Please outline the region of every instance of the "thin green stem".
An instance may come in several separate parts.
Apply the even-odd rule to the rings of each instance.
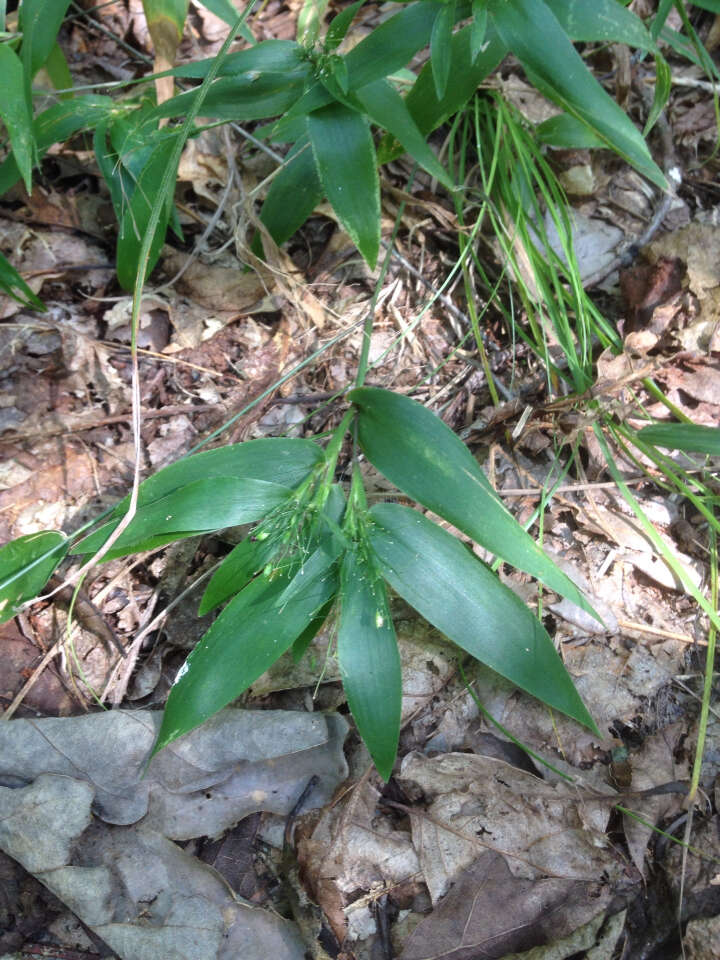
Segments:
[[[717,632],[715,624],[711,622],[708,633],[708,639],[703,694],[698,729],[698,735],[690,787],[686,803],[687,808],[692,807],[699,786],[709,715],[709,709],[712,690],[713,672]],[[717,537],[714,528],[709,528],[711,560],[710,564],[711,576],[711,602],[713,609],[718,610],[718,566]]]

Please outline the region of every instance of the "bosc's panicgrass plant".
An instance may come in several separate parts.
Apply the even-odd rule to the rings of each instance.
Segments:
[[[505,509],[466,446],[436,417],[406,397],[364,385],[371,320],[364,339],[364,353],[349,408],[325,448],[309,440],[259,440],[197,454],[152,476],[115,510],[108,523],[81,541],[53,531],[21,538],[0,550],[0,613],[5,620],[35,595],[68,551],[88,557],[106,548],[104,559],[150,549],[180,538],[242,524],[254,524],[251,534],[226,558],[202,597],[202,610],[227,604],[181,669],[169,696],[156,751],[201,723],[239,695],[288,649],[299,657],[332,610],[337,610],[337,656],[351,711],[381,775],[390,776],[397,748],[400,712],[400,665],[388,601],[388,585],[459,646],[531,694],[595,730],[592,721],[541,622],[461,541],[419,511],[393,501],[367,506],[358,459],[361,453],[403,493],[493,553],[593,613],[586,600]],[[363,256],[374,267],[380,244],[379,160],[402,148],[451,192],[456,182],[427,144],[428,134],[460,110],[508,52],[514,53],[535,85],[564,111],[560,121],[541,131],[546,143],[582,140],[612,148],[662,189],[666,182],[637,129],[587,69],[573,42],[618,41],[656,54],[654,41],[640,20],[616,0],[602,0],[591,7],[561,0],[488,0],[409,3],[346,54],[338,52],[361,2],[341,11],[321,38],[316,23],[304,24],[301,41],[266,41],[220,58],[165,71],[181,83],[202,82],[158,105],[151,93],[118,101],[93,94],[69,97],[34,115],[32,79],[51,60],[67,1],[53,5],[53,18],[42,16],[46,3],[23,0],[18,31],[0,43],[10,88],[0,107],[10,147],[0,167],[0,194],[20,179],[30,188],[34,165],[52,145],[91,129],[96,156],[118,216],[117,278],[134,292],[133,346],[143,283],[157,260],[168,225],[178,227],[173,200],[174,171],[186,138],[198,131],[197,113],[215,122],[268,120],[263,135],[290,145],[287,163],[274,178],[259,216],[276,243],[288,239],[325,196]],[[518,147],[523,128],[506,110],[504,123],[519,132],[513,140],[515,187],[532,206],[540,185],[541,154]],[[497,192],[488,210],[511,247],[517,242],[519,207],[496,184],[484,184]],[[569,354],[581,356],[571,371],[578,388],[586,370],[587,330],[570,329],[568,308],[557,324]],[[156,36],[178,34],[186,9],[183,4],[147,3]],[[390,78],[427,45],[431,59],[402,98]],[[334,482],[336,464],[347,439],[353,444],[349,497]],[[26,286],[6,261],[0,261],[0,284],[12,294],[31,303]],[[573,276],[549,277],[546,290],[566,303]],[[375,132],[387,134],[378,156]],[[541,344],[545,329],[538,323],[536,341]]]

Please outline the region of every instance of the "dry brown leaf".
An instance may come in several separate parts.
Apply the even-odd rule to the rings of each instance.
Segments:
[[[624,866],[604,835],[609,804],[573,798],[572,786],[552,784],[495,758],[453,753],[430,758],[418,753],[410,753],[403,760],[400,779],[408,795],[421,793],[428,805],[425,811],[411,811],[413,840],[431,897],[435,902],[446,893],[457,874],[473,862],[483,847],[507,855],[511,874],[531,880],[543,875],[578,880],[592,880],[603,874],[612,881],[622,874]],[[577,813],[580,805],[583,809],[582,817]]]
[[[530,880],[514,876],[505,859],[498,854],[487,851],[459,876],[455,884],[429,917],[422,921],[406,941],[399,960],[491,960],[495,960],[561,939],[592,920],[597,920],[587,932],[587,947],[591,947],[604,916],[604,910],[609,898],[607,891],[599,883],[563,880],[550,878]]]

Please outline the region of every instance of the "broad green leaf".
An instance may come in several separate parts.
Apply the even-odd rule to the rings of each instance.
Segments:
[[[537,126],[535,132],[538,141],[561,149],[592,149],[605,147],[605,142],[586,125],[573,116],[563,113],[548,119]]]
[[[163,138],[155,145],[133,184],[131,191],[124,198],[122,213],[119,219],[117,247],[117,275],[120,285],[129,291],[133,288],[139,264],[139,255],[155,201],[175,146],[172,138]],[[148,259],[147,272],[148,277],[154,268],[164,243],[173,200],[171,195],[165,205],[153,237]]]
[[[355,547],[345,554],[341,574],[341,610],[337,641],[337,654],[341,677],[349,706],[359,732],[382,778],[387,781],[391,775],[396,756],[400,729],[402,689],[400,659],[385,586],[362,548]]]
[[[292,580],[292,576],[258,577],[231,601],[196,647],[178,674],[168,699],[154,753],[202,723],[236,698],[256,680],[289,648],[337,591],[338,577],[333,565],[316,579],[305,579],[301,590],[288,603],[280,604],[280,598]]]
[[[310,645],[322,628],[335,605],[335,599],[333,598],[321,608],[308,625],[292,644],[291,651],[292,658],[294,663],[299,663]]]
[[[644,139],[625,113],[600,85],[573,46],[567,34],[547,4],[538,0],[488,0],[488,11],[492,22],[503,40],[522,63],[530,80],[538,90],[596,133],[605,144],[662,189],[667,189],[667,182],[662,172],[652,159]]]
[[[474,61],[480,53],[485,42],[488,22],[487,7],[485,0],[473,0],[472,6],[473,22],[471,28],[471,42],[470,47],[472,60]]]
[[[507,52],[507,48],[489,22],[483,49],[476,58],[472,53],[472,24],[453,34],[451,42],[451,58],[453,66],[443,99],[437,99],[431,64],[425,66],[406,98],[405,104],[422,134],[427,135],[464,106],[477,91],[479,84],[497,67]]]
[[[390,75],[408,63],[416,53],[429,43],[437,12],[437,2],[422,2],[411,4],[376,28],[349,52],[346,58],[351,89],[359,89],[367,84]]]
[[[307,135],[304,135],[290,151],[284,167],[272,180],[260,214],[260,220],[267,228],[277,245],[286,242],[305,222],[324,197],[324,191],[318,175],[312,150]]]
[[[21,55],[23,64],[28,95],[30,94],[31,81],[50,55],[69,4],[69,0],[23,0],[20,9],[20,26],[22,33]]]
[[[37,297],[20,275],[4,256],[0,252],[0,291],[20,303],[29,308],[45,311],[46,307]]]
[[[411,497],[451,523],[493,553],[520,569],[533,575],[549,587],[597,617],[592,608],[574,583],[552,562],[500,501],[486,477],[467,447],[439,418],[418,403],[404,396],[376,388],[365,387],[351,392],[348,397],[358,410],[358,440],[365,455],[389,480]]]
[[[67,552],[67,540],[63,533],[53,531],[24,535],[0,548],[0,623],[4,623],[15,615],[23,603],[36,597],[42,589]]]
[[[187,484],[160,499],[139,508],[126,530],[120,536],[104,559],[108,560],[120,556],[149,549],[148,542],[160,538],[180,539],[197,534],[258,521],[292,495],[292,491],[286,487],[260,480],[231,477],[214,477]],[[94,553],[103,545],[120,521],[111,521],[75,546],[72,553]]]
[[[319,177],[329,201],[343,226],[371,268],[375,268],[380,242],[380,193],[374,145],[366,117],[336,102],[308,116],[308,131]]]
[[[338,15],[334,17],[328,28],[324,41],[325,49],[330,52],[335,50],[340,44],[344,38],[356,14],[366,1],[364,0],[358,0],[341,11]]]
[[[225,58],[219,68],[218,77],[235,76],[254,72],[267,73],[295,72],[304,62],[304,53],[296,41],[270,39],[257,44],[251,48],[231,53]],[[177,77],[204,79],[212,64],[212,57],[176,67],[170,74]]]
[[[6,43],[0,43],[0,76],[2,76],[3,94],[0,98],[0,116],[6,127],[14,157],[28,193],[32,191],[32,170],[36,155],[36,150],[33,132],[31,102],[26,93],[23,65],[14,50]]]
[[[203,616],[242,590],[266,565],[278,547],[272,540],[258,540],[256,536],[251,534],[233,548],[213,575],[202,597],[198,611],[198,616]]]
[[[571,40],[578,42],[619,43],[647,51],[655,51],[655,43],[640,18],[616,0],[593,0],[592,4],[584,0],[544,0],[545,4],[551,9],[560,24]]]
[[[432,29],[430,45],[432,70],[436,93],[438,100],[442,100],[446,92],[451,65],[451,42],[452,32],[455,21],[456,9],[455,0],[448,0],[440,4]]]
[[[202,116],[241,122],[276,116],[285,112],[298,100],[310,75],[310,65],[302,63],[291,71],[252,71],[218,78],[211,84],[203,102]],[[189,110],[196,93],[193,89],[169,99],[153,111],[152,118],[176,117],[184,116]]]
[[[291,488],[297,487],[324,458],[323,449],[312,441],[303,439],[263,438],[225,446],[195,454],[181,459],[159,471],[140,484],[138,495],[138,506],[144,506],[165,496],[174,490],[198,480],[210,479],[216,477],[237,477],[264,481]],[[126,512],[130,497],[125,497],[114,509],[113,516],[118,518]]]
[[[453,536],[413,509],[383,502],[369,511],[374,524],[369,529],[369,538],[382,574],[394,590],[453,642],[520,688],[598,733],[597,729],[543,626],[531,613],[519,598]]]
[[[655,75],[655,88],[653,101],[643,132],[643,136],[647,136],[654,126],[668,101],[672,86],[672,73],[669,65],[661,54],[656,54],[655,59],[656,70]]]
[[[720,428],[683,423],[660,424],[643,428],[638,432],[638,437],[648,443],[670,449],[676,449],[688,452],[695,452],[715,456],[720,456]]]
[[[420,132],[403,99],[388,80],[379,80],[362,88],[356,92],[357,98],[366,111],[372,122],[383,128],[400,142],[404,148],[425,170],[451,190],[455,186],[450,176],[428,145],[424,137]]]

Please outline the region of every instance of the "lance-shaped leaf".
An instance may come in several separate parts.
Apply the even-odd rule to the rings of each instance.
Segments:
[[[655,42],[639,17],[617,0],[595,0],[592,4],[584,0],[544,0],[572,41],[608,43],[613,42],[626,44],[634,48],[650,51],[655,51]]]
[[[361,388],[351,392],[348,397],[358,410],[358,440],[366,456],[389,480],[411,497],[454,525],[487,549],[516,567],[531,574],[599,619],[576,585],[552,562],[500,501],[486,477],[467,447],[439,418],[418,403],[404,396],[376,388]]]
[[[36,309],[40,311],[45,311],[46,307],[37,297],[20,275],[0,252],[0,291],[27,307]]]
[[[430,46],[431,54],[431,64],[437,97],[442,100],[446,91],[451,65],[451,43],[452,31],[455,21],[456,7],[455,0],[447,0],[439,6],[432,30]]]
[[[21,51],[28,96],[30,92],[32,79],[48,58],[56,42],[56,38],[68,7],[70,0],[53,0],[49,3],[45,0],[23,0],[20,9],[20,25],[22,32],[22,42]]]
[[[3,95],[0,99],[0,118],[4,121],[12,148],[12,152],[28,193],[32,190],[32,169],[36,154],[32,123],[31,101],[27,95],[24,75],[23,64],[12,48],[6,43],[1,43],[0,48],[0,75],[3,79]]]
[[[308,626],[314,616],[337,592],[338,578],[333,564],[315,579],[305,579],[300,590],[288,601],[282,604],[280,599],[293,579],[279,574],[272,579],[262,576],[253,581],[231,601],[196,647],[180,671],[170,692],[154,752],[198,726],[237,697],[265,672],[293,643]]]
[[[268,563],[278,546],[270,540],[259,540],[252,534],[238,544],[225,558],[211,579],[203,595],[198,610],[198,616],[203,616],[243,589]]]
[[[138,268],[140,252],[156,198],[158,194],[175,146],[173,137],[162,138],[155,144],[142,168],[123,198],[122,211],[120,216],[117,246],[117,279],[125,289],[132,289]],[[172,209],[173,197],[169,195],[163,207],[163,211],[153,236],[149,252],[147,271],[148,276],[155,266],[165,239],[166,232]],[[124,162],[122,154],[120,160]]]
[[[484,43],[478,54],[473,45],[473,25],[466,26],[451,36],[451,58],[453,66],[449,76],[445,96],[437,98],[431,63],[425,66],[406,98],[405,103],[421,132],[426,135],[463,107],[476,92],[479,84],[497,67],[507,52],[507,47],[490,22],[486,26]]]
[[[344,38],[356,14],[366,0],[357,0],[339,13],[332,21],[329,26],[324,39],[324,44],[326,51],[333,51],[338,47]]]
[[[369,512],[375,524],[369,528],[369,537],[380,571],[395,591],[452,641],[519,687],[550,706],[575,719],[597,733],[597,728],[577,692],[548,634],[519,598],[452,535],[412,509],[383,502]]]
[[[292,488],[297,487],[325,457],[322,449],[313,441],[301,439],[263,438],[225,446],[195,454],[181,459],[159,471],[140,484],[138,495],[138,506],[142,506],[164,497],[172,491],[195,481],[217,477],[233,477],[260,480]],[[113,516],[120,516],[126,512],[130,497],[125,497],[114,509]]]
[[[266,566],[278,549],[277,539],[261,527],[240,543],[229,553],[211,579],[203,595],[198,613],[201,617],[244,588],[250,580]],[[333,484],[322,515],[318,518],[306,517],[303,522],[316,523],[309,535],[310,551],[314,552],[318,545],[318,539],[339,533],[339,527],[345,508],[345,497],[339,485]]]
[[[400,728],[402,689],[401,684],[401,666],[396,637],[389,609],[386,587],[362,547],[356,547],[346,552],[341,573],[341,610],[337,641],[337,654],[342,681],[352,715],[380,775],[387,781],[391,775],[396,755]]]
[[[383,128],[399,141],[405,149],[425,170],[451,190],[455,187],[451,177],[430,148],[418,128],[403,99],[389,81],[383,79],[368,85],[357,91],[357,98],[373,122]]]
[[[667,182],[659,167],[653,161],[643,137],[626,114],[599,84],[573,46],[567,34],[548,5],[540,0],[488,0],[488,10],[491,20],[502,39],[522,63],[533,85],[598,135],[610,149],[614,150],[649,179],[663,189],[667,189]]]
[[[67,540],[63,533],[55,531],[48,531],[23,536],[7,544],[0,549],[0,624],[12,618],[23,603],[36,597],[40,592],[65,555],[67,548]]]
[[[231,477],[216,477],[196,481],[180,488],[164,497],[138,509],[131,522],[104,558],[106,560],[149,549],[173,540],[228,527],[257,521],[292,495],[292,489],[260,480]],[[105,542],[120,521],[112,521],[80,542],[73,550],[73,554],[96,552]]]
[[[260,214],[260,219],[278,245],[288,240],[305,222],[324,197],[324,191],[318,175],[312,150],[305,134],[295,145],[288,155],[286,164],[272,181]]]
[[[308,131],[319,177],[329,201],[342,224],[369,265],[374,268],[377,258],[380,240],[380,196],[375,149],[367,119],[359,113],[336,102],[310,114],[308,118]]]
[[[675,424],[661,424],[645,427],[638,432],[638,437],[645,442],[670,449],[677,449],[687,452],[695,452],[715,456],[720,456],[720,428],[692,424],[679,423]]]

